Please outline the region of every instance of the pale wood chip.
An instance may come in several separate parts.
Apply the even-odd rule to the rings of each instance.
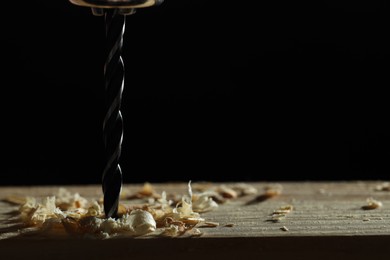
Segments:
[[[285,226],[284,226],[280,228],[282,231],[289,231],[289,229]]]
[[[273,185],[272,185],[265,187],[265,193],[268,197],[272,197],[277,196],[281,194],[283,190],[283,186],[279,184],[275,184]]]
[[[381,184],[376,186],[375,191],[390,191],[390,183],[388,182],[384,182]]]
[[[234,199],[238,197],[238,195],[236,191],[229,187],[224,185],[220,185],[216,190],[219,194],[225,198],[230,199]]]
[[[383,203],[372,198],[368,198],[367,201],[367,205],[362,206],[361,208],[364,210],[371,210],[376,209],[382,207]]]
[[[215,222],[205,222],[200,226],[199,226],[200,228],[207,227],[218,227],[219,225],[219,223]]]
[[[291,205],[284,205],[286,206],[282,206],[278,209],[273,211],[273,212],[270,219],[268,219],[268,221],[275,222],[279,222],[285,218],[287,214],[288,215],[293,209],[293,206]]]

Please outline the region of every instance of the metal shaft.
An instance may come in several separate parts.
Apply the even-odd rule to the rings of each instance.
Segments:
[[[123,137],[123,120],[120,110],[122,95],[124,84],[124,64],[121,55],[123,43],[123,37],[125,29],[125,16],[120,14],[118,9],[105,9],[105,20],[107,44],[107,57],[104,68],[105,90],[105,114],[103,122],[103,140],[106,152],[106,164],[103,172],[102,181],[102,185],[104,196],[104,206],[105,214],[107,218],[111,217],[116,218],[117,214],[122,183],[122,174],[119,162]]]

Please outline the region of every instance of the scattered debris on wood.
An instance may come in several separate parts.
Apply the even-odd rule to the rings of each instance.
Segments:
[[[388,182],[383,182],[383,183],[378,185],[375,187],[375,191],[390,191],[390,183]]]
[[[34,228],[34,232],[52,232],[49,234],[75,235],[81,237],[90,237],[104,239],[121,236],[140,236],[150,234],[173,237],[185,235],[192,236],[200,236],[204,234],[196,227],[206,227],[213,228],[218,227],[219,223],[207,221],[199,214],[216,209],[219,205],[213,198],[219,198],[221,204],[225,201],[257,192],[252,186],[244,184],[213,186],[201,192],[193,193],[190,182],[189,181],[187,193],[179,199],[171,200],[179,196],[167,195],[165,191],[158,195],[151,184],[147,183],[138,191],[133,194],[121,194],[121,198],[130,199],[135,198],[145,200],[145,204],[131,205],[120,204],[118,210],[119,219],[105,218],[102,200],[88,200],[76,193],[72,193],[61,187],[55,196],[50,196],[42,199],[29,197],[24,198],[12,196],[7,199],[9,203],[20,205],[19,212],[19,220],[27,227]],[[228,224],[224,226],[233,226],[233,224]]]
[[[232,223],[228,223],[223,226],[225,227],[234,227],[234,224]]]
[[[202,225],[198,227],[202,228],[217,227],[219,226],[219,223],[215,222],[205,222],[201,224]]]
[[[232,188],[225,185],[219,185],[221,186],[217,187],[216,192],[220,194],[223,197],[229,199],[234,199],[238,197],[238,193],[233,189]]]
[[[204,234],[197,228],[195,228],[193,229],[189,232],[189,234],[192,238],[193,237],[201,236]]]
[[[289,231],[289,229],[285,226],[284,226],[280,228],[282,231]]]
[[[153,187],[150,183],[146,182],[141,189],[136,192],[132,194],[128,194],[128,192],[124,191],[121,195],[121,199],[127,200],[138,199],[147,198],[156,199],[160,199],[161,197],[161,195],[156,192]]]
[[[217,203],[221,204],[226,202],[228,200],[246,196],[251,195],[257,194],[257,189],[250,185],[244,183],[230,184],[223,184],[216,186],[209,183],[194,184],[194,190],[211,198]],[[194,194],[195,197],[199,195]]]
[[[382,207],[382,202],[376,200],[372,198],[368,198],[367,201],[367,205],[362,206],[361,208],[364,210],[371,210],[376,209]]]
[[[285,205],[287,206],[283,206],[276,210],[274,210],[272,214],[270,219],[268,219],[268,221],[275,222],[279,222],[286,217],[286,215],[290,213],[293,209],[293,206],[291,205]]]
[[[262,202],[271,198],[279,195],[282,193],[283,187],[281,184],[273,184],[275,185],[266,186],[265,189],[264,193],[247,202],[246,205],[252,205],[257,203]]]
[[[275,184],[273,185],[272,185],[265,187],[265,193],[263,194],[269,195],[267,196],[272,197],[277,196],[281,194],[283,190],[283,186],[280,184]]]

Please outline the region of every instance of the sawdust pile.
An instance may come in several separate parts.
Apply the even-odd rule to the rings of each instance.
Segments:
[[[73,194],[61,187],[55,196],[51,196],[41,199],[30,197],[23,198],[17,197],[10,197],[8,201],[15,204],[20,204],[18,219],[27,227],[34,227],[34,232],[53,235],[58,234],[101,239],[105,239],[124,236],[131,237],[148,235],[173,237],[185,235],[199,236],[203,233],[197,228],[202,226],[217,227],[220,223],[208,222],[202,217],[201,213],[217,209],[218,205],[232,199],[251,194],[255,194],[257,190],[248,184],[241,184],[229,186],[225,185],[203,187],[197,184],[196,193],[192,191],[191,182],[189,182],[187,194],[181,196],[173,194],[167,195],[165,191],[160,194],[156,193],[152,185],[147,183],[136,194],[122,194],[121,198],[126,200],[137,199],[144,199],[146,203],[135,205],[126,205],[120,204],[118,211],[119,219],[109,218],[105,219],[102,200],[88,200],[77,193]]]

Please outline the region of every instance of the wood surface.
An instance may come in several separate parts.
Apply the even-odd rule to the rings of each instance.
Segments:
[[[0,240],[0,255],[0,259],[24,259],[28,257],[35,259],[151,259],[236,259],[241,258],[308,259],[314,257],[318,259],[365,259],[373,257],[388,259],[390,252],[390,191],[379,191],[375,189],[382,181],[351,181],[349,182],[281,182],[283,190],[280,195],[264,200],[256,200],[266,187],[275,183],[249,183],[259,190],[258,195],[250,195],[237,199],[230,200],[211,212],[201,214],[207,221],[218,222],[220,226],[212,228],[200,228],[203,235],[199,237],[183,238],[139,237],[104,240],[40,237],[28,236],[14,237]],[[41,197],[55,194],[59,187],[38,187],[0,187],[0,200],[11,196],[36,196]],[[17,207],[5,202],[0,202],[0,236],[6,237],[7,232],[14,232],[24,227],[6,222]],[[76,192],[87,198],[101,198],[101,186],[65,186],[68,190]],[[157,192],[185,194],[187,183],[153,184]],[[285,205],[292,205],[294,209],[279,222],[270,221],[270,215],[276,210]],[[383,203],[382,207],[365,211],[362,207],[367,204],[366,199],[371,197]],[[125,185],[124,190],[130,192],[139,190],[141,185]],[[136,200],[123,203],[138,203]],[[234,224],[227,228],[225,224]],[[283,227],[289,229],[284,232]]]

